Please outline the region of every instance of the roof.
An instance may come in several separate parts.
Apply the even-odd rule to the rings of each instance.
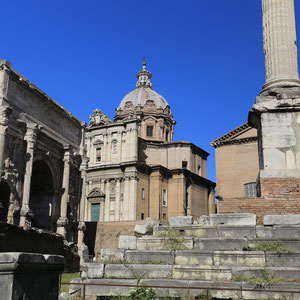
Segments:
[[[254,142],[257,141],[257,133],[252,129],[256,129],[254,127],[250,126],[248,122],[243,124],[229,132],[211,142],[210,145],[216,148],[219,147],[230,144]]]

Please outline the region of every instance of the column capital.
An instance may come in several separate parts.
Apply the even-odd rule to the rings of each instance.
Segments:
[[[5,126],[9,125],[8,124],[9,118],[9,116],[12,112],[12,108],[8,106],[3,106],[5,107],[0,107],[0,125]]]
[[[26,132],[24,138],[25,141],[35,143],[36,141],[37,131],[41,129],[42,127],[35,123],[26,123]]]

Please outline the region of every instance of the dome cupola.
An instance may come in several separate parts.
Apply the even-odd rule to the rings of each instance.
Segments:
[[[138,80],[136,84],[136,89],[132,91],[125,96],[116,110],[115,121],[123,121],[134,118],[139,119],[140,124],[139,129],[139,136],[145,139],[163,142],[172,142],[173,128],[175,122],[171,113],[170,107],[165,99],[159,94],[152,89],[152,83],[151,81],[152,75],[146,68],[146,63],[144,59],[142,70],[138,72],[137,76]]]

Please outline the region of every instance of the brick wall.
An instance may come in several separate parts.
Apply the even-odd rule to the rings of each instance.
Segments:
[[[96,261],[100,261],[101,249],[106,248],[112,249],[113,248],[118,248],[119,235],[134,235],[134,228],[136,224],[143,224],[144,221],[127,221],[122,222],[98,222],[97,226],[95,246],[95,251]]]
[[[300,178],[261,178],[260,181],[261,195],[262,197],[271,198],[282,198],[289,199],[291,198],[300,199]]]
[[[247,212],[256,214],[258,218],[258,222],[262,223],[263,216],[267,214],[300,214],[300,199],[275,199],[253,198],[234,198],[230,199],[225,199],[219,202],[219,213],[226,213]]]

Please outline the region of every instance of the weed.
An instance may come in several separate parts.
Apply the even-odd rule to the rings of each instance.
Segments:
[[[274,241],[276,242],[263,242],[258,244],[253,247],[244,247],[243,250],[246,251],[258,251],[271,252],[284,253],[288,253],[293,251],[288,247],[284,245],[279,241]]]
[[[183,237],[177,232],[169,229],[166,231],[159,232],[155,235],[158,237],[163,237],[167,239],[168,240],[168,244],[164,246],[164,249],[167,250],[171,251],[182,250],[188,250],[189,248],[185,245],[184,244],[184,237]]]
[[[236,276],[234,279],[234,281],[238,281],[239,282],[243,281],[253,283],[253,284],[261,286],[265,284],[273,284],[281,281],[283,280],[279,277],[278,277],[273,273],[265,269],[264,269],[261,274],[260,276],[255,275],[247,276]]]

